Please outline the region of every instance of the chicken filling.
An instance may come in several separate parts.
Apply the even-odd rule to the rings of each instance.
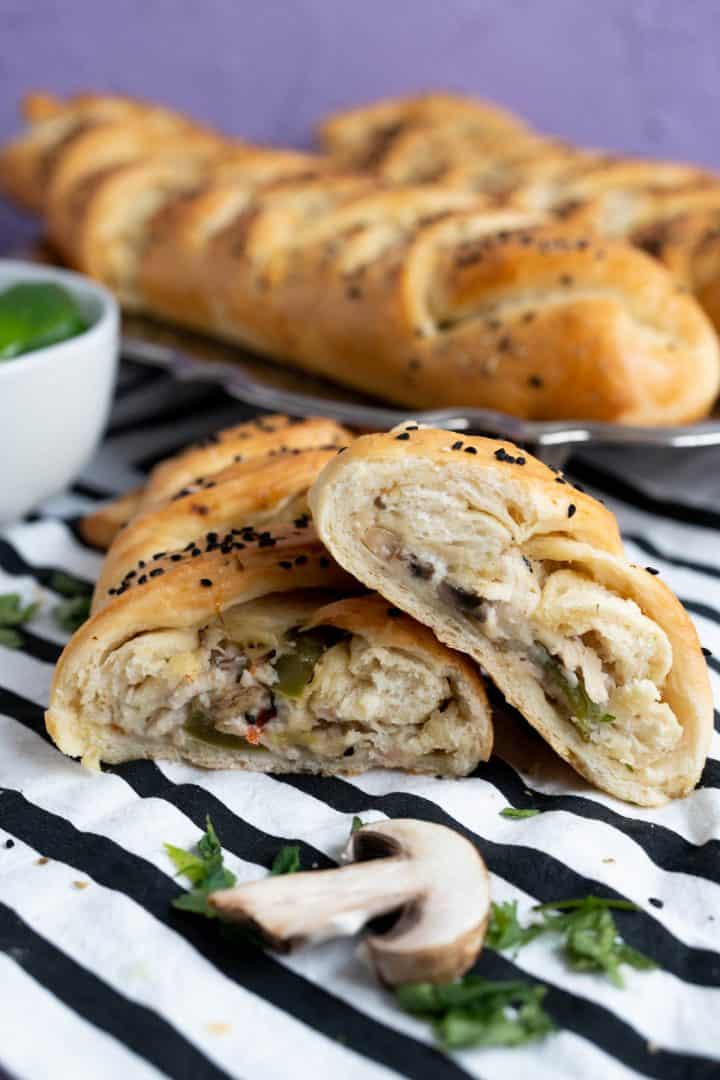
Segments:
[[[453,617],[486,638],[497,651],[517,660],[540,684],[547,699],[583,740],[594,744],[631,771],[648,766],[673,749],[682,736],[682,729],[669,705],[662,700],[662,690],[672,664],[672,650],[665,632],[642,612],[634,601],[620,596],[576,570],[529,558],[507,545],[507,531],[499,521],[484,515],[485,537],[461,544],[443,535],[452,528],[451,515],[434,518],[433,535],[417,536],[419,516],[413,538],[402,536],[405,516],[392,513],[391,500],[380,497],[375,504],[380,512],[364,534],[365,545],[385,563],[395,561],[415,582],[414,587],[436,603],[438,595]],[[480,542],[476,571],[469,568],[468,550]]]
[[[272,611],[272,604],[243,604],[210,623],[198,629],[160,630],[138,636],[111,653],[101,665],[102,698],[93,700],[93,713],[118,732],[152,741],[170,741],[181,750],[200,745],[244,751],[280,753],[289,765],[348,758],[348,768],[378,764],[443,771],[450,754],[474,751],[475,737],[453,679],[427,662],[421,655],[371,642],[359,634],[348,634],[329,626],[302,629],[302,605]]]

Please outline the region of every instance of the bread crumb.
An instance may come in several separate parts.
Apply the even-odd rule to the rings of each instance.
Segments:
[[[81,890],[79,889],[84,889],[88,887],[89,883],[90,882],[74,880],[72,883],[75,888]]]
[[[35,864],[38,865],[44,865],[48,863],[49,861],[48,857],[39,857],[39,858],[35,860]]]

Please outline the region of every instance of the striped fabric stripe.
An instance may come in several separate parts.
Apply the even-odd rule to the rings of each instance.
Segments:
[[[581,1076],[600,1080],[709,1078],[720,1073],[720,733],[699,789],[680,803],[644,811],[596,791],[542,752],[531,770],[497,757],[463,782],[377,773],[350,780],[209,773],[182,765],[136,761],[92,776],[53,748],[42,722],[53,667],[66,638],[50,619],[52,573],[59,568],[92,582],[101,558],[80,539],[76,520],[100,499],[138,483],[157,460],[198,436],[251,414],[214,388],[180,386],[157,372],[125,364],[108,438],[79,484],[0,536],[0,593],[12,591],[47,601],[17,651],[0,650],[0,980],[3,991],[0,1068],[24,1080],[56,1075],[123,1077],[239,1078],[335,1075],[361,1080],[409,1077],[553,1080]],[[367,820],[408,815],[451,825],[478,844],[488,864],[495,899],[516,899],[523,913],[535,902],[590,893],[632,899],[641,911],[617,916],[624,938],[659,961],[654,973],[628,972],[624,992],[599,978],[570,972],[546,941],[534,942],[514,958],[486,952],[477,969],[490,978],[520,977],[548,985],[547,1006],[561,1029],[540,1045],[442,1054],[424,1025],[396,1009],[390,996],[374,983],[359,952],[345,941],[279,958],[225,942],[216,925],[172,910],[169,902],[180,890],[162,842],[192,845],[210,813],[234,871],[242,881],[262,875],[282,843],[298,843],[304,868],[335,866],[355,813]],[[633,560],[654,565],[693,613],[704,645],[720,656],[720,562],[716,558],[719,517],[712,498],[685,503],[665,474],[666,488],[642,484],[608,455],[579,460],[569,469],[617,512]],[[506,820],[498,812],[507,805],[543,811],[529,820]],[[711,677],[720,699],[720,660],[710,657]]]

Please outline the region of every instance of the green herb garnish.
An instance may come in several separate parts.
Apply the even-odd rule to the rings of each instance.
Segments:
[[[0,595],[0,645],[12,649],[21,648],[23,641],[22,636],[15,628],[29,622],[37,612],[39,605],[34,602],[23,607],[21,595],[14,593]]]
[[[299,853],[299,846],[295,845],[289,845],[281,848],[274,858],[271,869],[271,875],[278,875],[291,874],[299,871],[301,867]]]
[[[355,815],[352,819],[351,828],[351,836],[362,828],[364,824],[362,820],[359,816]]]
[[[622,964],[627,964],[639,970],[649,970],[657,967],[653,961],[625,943],[620,936],[611,910],[638,911],[637,906],[628,901],[589,896],[581,899],[563,900],[536,906],[533,910],[542,920],[522,927],[517,918],[517,905],[515,901],[492,905],[490,923],[486,941],[489,947],[498,950],[520,947],[542,934],[553,933],[563,935],[562,953],[569,966],[577,971],[604,972],[618,988],[624,985],[619,969]]]
[[[178,909],[198,913],[210,918],[217,918],[216,913],[207,903],[210,892],[231,887],[236,883],[236,876],[224,866],[222,848],[209,816],[206,821],[206,830],[194,850],[188,851],[169,844],[164,845],[179,874],[186,876],[193,883],[194,888],[174,899],[171,904]]]
[[[520,981],[493,982],[477,976],[469,975],[456,982],[444,984],[419,983],[401,986],[396,989],[396,999],[404,1010],[419,1016],[430,1022],[440,1043],[448,1050],[474,1046],[518,1046],[543,1037],[554,1030],[554,1024],[541,1005],[547,988]]]
[[[496,951],[522,947],[543,932],[543,927],[539,924],[534,924],[524,927],[520,924],[517,915],[517,901],[507,901],[492,904],[490,918],[485,940],[486,946]]]
[[[211,892],[231,887],[236,884],[237,877],[224,866],[222,849],[211,820],[207,816],[205,832],[194,849],[186,850],[167,843],[163,846],[179,873],[188,878],[194,887],[172,901],[173,906],[179,909],[204,915],[210,918],[218,918],[217,913],[208,905],[208,898]],[[280,849],[273,860],[271,875],[277,875],[297,872],[300,868],[299,847],[291,844]]]
[[[51,282],[27,282],[14,285],[0,293],[0,362],[12,359],[21,354],[60,342],[77,335],[87,329],[88,325],[75,299],[69,291]]]
[[[54,571],[49,578],[48,584],[51,589],[66,598],[52,608],[52,615],[57,625],[66,632],[73,633],[89,618],[91,605],[92,587],[86,582],[63,571]]]
[[[500,816],[510,819],[522,819],[534,817],[542,812],[541,810],[528,808],[529,809],[524,809],[511,807],[507,807],[500,811]]]

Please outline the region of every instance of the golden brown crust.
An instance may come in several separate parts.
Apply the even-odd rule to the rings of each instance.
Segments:
[[[476,139],[488,143],[498,139],[522,138],[528,128],[520,118],[498,106],[461,95],[435,92],[411,97],[386,100],[336,113],[325,119],[316,130],[322,149],[333,156],[344,166],[355,168],[371,168],[376,166],[393,147],[395,142],[409,132],[449,126],[473,133]]]
[[[126,494],[81,521],[81,534],[96,547],[108,548],[122,527],[136,515],[162,505],[186,488],[188,496],[222,470],[268,456],[269,461],[276,455],[293,456],[304,450],[322,450],[347,445],[353,437],[347,429],[327,418],[296,419],[272,413],[223,430],[159,463],[152,471],[144,488]],[[199,533],[213,527],[211,523],[202,521],[210,514],[199,514],[196,522]],[[152,550],[158,550],[161,545],[156,544]]]
[[[214,473],[186,495],[180,495],[137,514],[129,524],[118,533],[109,550],[95,590],[93,610],[103,606],[127,579],[127,573],[139,576],[165,563],[159,552],[168,555],[179,552],[198,538],[207,542],[211,536],[219,546],[223,539],[232,544],[231,530],[236,529],[235,542],[239,544],[247,534],[239,535],[241,527],[255,526],[259,531],[271,524],[275,527],[281,522],[288,524],[307,513],[306,493],[321,469],[337,452],[337,448],[307,450],[256,459],[236,464]]]
[[[186,131],[199,130],[199,126],[182,116],[160,106],[121,96],[83,94],[64,100],[48,95],[39,94],[26,97],[23,106],[23,114],[31,129],[5,145],[0,152],[0,189],[26,208],[38,212],[44,209],[48,183],[55,165],[77,137],[97,126],[107,129],[115,124],[136,123],[158,131]]]
[[[143,488],[137,488],[102,506],[97,510],[81,519],[79,523],[79,530],[82,537],[88,544],[103,550],[107,550],[117,534],[131,519],[138,510],[141,502]]]

